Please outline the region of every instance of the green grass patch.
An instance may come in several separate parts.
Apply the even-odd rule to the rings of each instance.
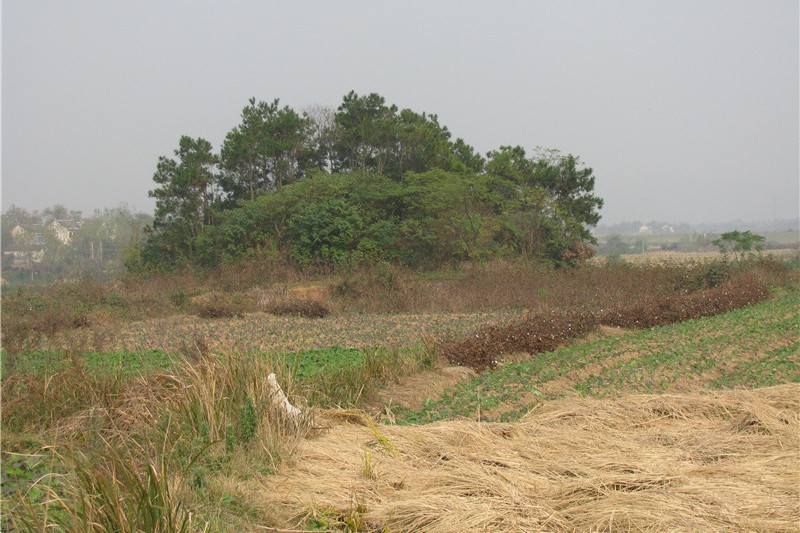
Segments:
[[[365,350],[354,348],[345,348],[337,346],[333,346],[328,348],[299,351],[283,355],[287,366],[293,370],[295,379],[302,380],[317,378],[335,371],[358,367],[363,364],[365,359]]]
[[[49,375],[67,370],[78,364],[84,366],[88,372],[94,375],[108,374],[119,371],[123,374],[133,374],[172,368],[172,359],[168,353],[162,350],[122,351],[106,351],[102,352],[88,351],[75,353],[57,350],[36,349],[17,353],[2,352],[2,372],[4,377],[12,373],[21,374]]]
[[[398,376],[432,365],[433,358],[424,347],[401,348],[344,348],[336,346],[330,348],[309,350],[273,356],[278,360],[282,360],[286,373],[292,376],[291,381],[296,384],[301,395],[305,397],[309,404],[327,407],[334,406],[351,407],[373,399],[379,386],[383,383]]]

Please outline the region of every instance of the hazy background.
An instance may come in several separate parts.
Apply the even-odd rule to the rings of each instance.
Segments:
[[[267,101],[275,98],[299,111],[314,103],[336,108],[347,91],[377,92],[399,107],[438,114],[441,123],[483,153],[504,144],[554,148],[577,155],[596,172],[596,191],[605,201],[602,223],[653,219],[694,223],[798,217],[799,22],[798,1],[527,1],[323,2],[83,1],[3,0],[2,5],[2,205],[38,209],[57,203],[88,213],[123,203],[150,213],[155,203],[147,197],[159,155],[172,155],[182,134],[209,139],[217,150],[251,96]]]

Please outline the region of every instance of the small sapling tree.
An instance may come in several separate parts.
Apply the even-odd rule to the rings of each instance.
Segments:
[[[719,238],[712,241],[712,244],[718,247],[723,256],[727,256],[728,253],[733,253],[734,260],[739,261],[743,260],[747,254],[755,252],[760,252],[763,248],[765,237],[746,231],[742,232],[735,230],[731,232],[723,233]]]

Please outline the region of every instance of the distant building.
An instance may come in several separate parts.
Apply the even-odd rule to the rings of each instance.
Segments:
[[[47,226],[47,230],[55,235],[55,236],[62,244],[66,244],[74,238],[76,231],[80,229],[81,225],[81,221],[67,220],[55,220]]]
[[[652,232],[651,228],[647,225],[643,225],[639,228],[638,233],[639,234],[648,234],[652,233]]]
[[[2,251],[4,269],[27,270],[32,270],[34,266],[42,262],[44,255],[44,246],[36,244],[12,244]]]
[[[22,226],[17,225],[10,231],[13,243],[17,244],[21,243],[25,240],[28,233]]]

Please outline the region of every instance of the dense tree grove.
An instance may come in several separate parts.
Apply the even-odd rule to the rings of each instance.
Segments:
[[[557,265],[570,264],[587,253],[587,243],[594,242],[589,229],[598,223],[602,200],[593,194],[594,176],[575,156],[540,150],[530,157],[522,147],[501,146],[484,157],[438,122],[437,116],[388,105],[378,93],[362,96],[350,91],[336,111],[318,107],[299,114],[287,106],[251,99],[242,111],[241,123],[228,133],[218,155],[207,140],[182,137],[174,158],[160,157],[153,180],[158,186],[149,193],[157,202],[154,222],[140,256],[144,265],[173,266],[188,262],[208,267],[249,257],[284,255],[298,265],[355,266],[365,262],[388,261],[415,267],[499,256],[523,255]]]

